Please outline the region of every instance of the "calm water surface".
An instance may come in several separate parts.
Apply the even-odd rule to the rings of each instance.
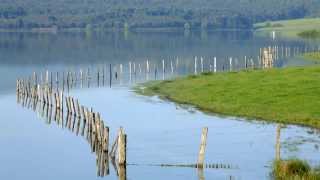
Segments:
[[[201,128],[205,126],[209,127],[206,163],[232,164],[232,169],[204,169],[204,179],[270,179],[269,175],[271,163],[275,156],[276,125],[227,117],[204,114],[190,107],[182,107],[155,97],[145,97],[135,94],[131,89],[135,83],[146,81],[146,75],[138,71],[138,64],[143,65],[147,59],[159,70],[157,79],[161,79],[161,65],[164,58],[168,68],[179,59],[179,65],[170,76],[170,70],[166,70],[165,78],[179,75],[192,74],[194,66],[193,62],[195,56],[204,58],[205,69],[212,57],[217,57],[218,70],[224,67],[230,57],[237,58],[239,68],[244,56],[256,61],[260,47],[273,46],[298,47],[303,48],[316,46],[311,42],[253,37],[251,31],[227,32],[195,33],[187,35],[183,33],[151,33],[129,34],[113,33],[105,34],[101,33],[83,34],[77,33],[42,34],[0,33],[0,107],[1,111],[0,142],[1,149],[0,158],[0,179],[103,179],[96,176],[96,161],[86,141],[67,130],[59,127],[54,123],[49,124],[35,112],[16,103],[15,86],[16,78],[30,76],[33,71],[43,72],[47,69],[60,72],[71,69],[104,67],[111,63],[113,72],[118,71],[118,65],[123,64],[124,72],[128,71],[128,63],[135,63],[137,75],[129,75],[125,73],[122,80],[113,80],[112,88],[104,87],[77,88],[70,91],[71,95],[77,97],[83,104],[100,112],[105,122],[110,128],[111,141],[113,141],[119,127],[123,125],[128,135],[128,163],[135,164],[127,166],[127,179],[145,180],[150,179],[203,179],[194,168],[176,168],[149,166],[151,164],[179,164],[196,162],[199,148]],[[294,126],[289,126],[281,130],[282,157],[297,157],[305,159],[314,164],[320,164],[320,134],[315,130]],[[300,57],[294,58],[280,58],[274,66],[281,67],[307,64]],[[102,178],[112,180],[119,179],[110,165],[110,175]],[[150,75],[149,79],[153,79],[155,75]]]

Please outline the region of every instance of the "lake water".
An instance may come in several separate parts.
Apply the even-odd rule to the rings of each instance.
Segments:
[[[184,107],[153,97],[144,97],[133,92],[132,87],[137,83],[155,79],[161,79],[190,74],[199,73],[203,70],[208,71],[213,64],[214,57],[216,57],[218,71],[231,69],[229,59],[233,58],[233,68],[239,69],[245,67],[245,61],[258,67],[260,48],[272,46],[291,48],[290,55],[279,57],[274,63],[274,67],[282,67],[309,64],[294,53],[318,48],[315,43],[299,40],[273,39],[253,36],[251,31],[218,31],[208,33],[196,33],[186,34],[182,32],[150,33],[69,33],[47,34],[23,33],[0,33],[0,107],[1,111],[0,144],[1,148],[0,161],[0,179],[102,179],[96,176],[96,158],[85,140],[66,129],[60,127],[54,123],[50,124],[36,112],[17,104],[15,87],[17,78],[29,77],[34,72],[45,74],[46,70],[60,73],[70,71],[79,73],[79,69],[89,70],[93,79],[98,69],[105,74],[105,78],[99,86],[93,83],[88,88],[87,84],[71,89],[69,94],[79,99],[81,103],[100,113],[106,125],[110,127],[110,136],[112,143],[120,126],[124,127],[128,137],[127,179],[139,180],[156,179],[270,179],[271,164],[275,156],[276,124],[205,114],[190,107]],[[295,157],[305,159],[314,165],[320,163],[320,131],[296,126],[287,126],[281,130],[281,154],[282,158]],[[206,162],[210,164],[231,164],[231,169],[204,169],[203,174],[192,168],[162,167],[150,165],[196,163],[199,149],[201,130],[205,126],[209,127],[206,157]],[[103,179],[120,179],[110,164],[110,174]],[[108,76],[110,64],[112,77],[110,86],[110,76]],[[147,61],[151,73],[147,73]],[[195,56],[198,63],[195,69]]]

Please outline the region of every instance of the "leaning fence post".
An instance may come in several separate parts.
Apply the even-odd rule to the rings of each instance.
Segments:
[[[198,159],[197,167],[199,168],[203,168],[205,155],[206,144],[208,131],[208,127],[206,127],[202,129],[201,141],[199,154]]]

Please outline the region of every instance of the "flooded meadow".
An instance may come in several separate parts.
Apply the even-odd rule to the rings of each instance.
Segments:
[[[244,69],[265,68],[279,68],[291,66],[301,66],[311,63],[300,57],[301,53],[315,50],[319,48],[314,42],[300,40],[276,39],[254,36],[251,31],[216,31],[204,33],[198,32],[187,34],[182,32],[144,33],[61,33],[56,34],[38,33],[0,33],[0,106],[1,110],[0,143],[1,147],[0,162],[0,179],[122,179],[173,179],[177,180],[181,179],[270,179],[272,162],[276,157],[277,136],[280,136],[280,154],[282,158],[295,157],[307,160],[313,165],[320,164],[320,131],[312,128],[290,125],[281,128],[281,132],[277,134],[277,124],[205,113],[190,106],[180,105],[155,97],[148,97],[137,94],[134,89],[138,84],[154,80],[164,80],[207,72],[236,71]],[[125,170],[113,165],[112,160],[108,156],[117,137],[120,126],[124,128],[126,135],[126,166]],[[88,113],[96,112],[89,116],[99,117],[99,128],[107,127],[100,132],[108,132],[108,136],[97,134],[102,140],[101,144],[107,142],[107,150],[92,142],[89,126],[82,123],[88,121]],[[207,144],[205,156],[206,169],[200,170],[191,166],[197,162],[202,127],[208,127]],[[66,98],[71,97],[80,104],[77,108]],[[82,112],[79,117],[71,113],[75,112]],[[102,141],[106,136],[109,141]],[[46,95],[51,91],[50,98]]]

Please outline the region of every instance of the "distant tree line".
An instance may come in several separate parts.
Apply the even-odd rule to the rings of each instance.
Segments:
[[[55,26],[59,28],[158,28],[183,28],[187,29],[196,28],[208,29],[221,28],[251,28],[254,23],[269,20],[275,20],[295,18],[300,18],[312,16],[319,16],[320,1],[316,0],[209,0],[179,0],[171,1],[165,0],[161,1],[157,0],[53,0],[0,0],[0,29],[21,29],[44,28]]]

